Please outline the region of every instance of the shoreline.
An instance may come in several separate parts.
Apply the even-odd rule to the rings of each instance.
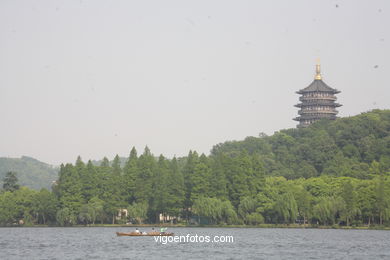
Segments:
[[[19,228],[23,227],[32,228],[56,228],[60,227],[67,228],[82,228],[105,227],[109,227],[113,228],[124,227],[132,228],[139,227],[160,227],[183,228],[266,228],[270,229],[275,228],[301,229],[331,229],[354,230],[390,230],[390,227],[386,226],[342,226],[336,225],[328,226],[310,225],[288,224],[271,224],[249,225],[197,225],[175,224],[168,224],[163,224],[96,224],[82,225],[64,226],[48,225],[30,225],[0,226],[0,228],[8,228],[6,227]]]

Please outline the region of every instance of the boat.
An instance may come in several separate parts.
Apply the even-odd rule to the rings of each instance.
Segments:
[[[150,232],[146,234],[139,233],[135,232],[127,232],[129,233],[123,232],[116,232],[117,236],[172,236],[175,234],[171,232],[166,232],[162,233],[158,232]]]

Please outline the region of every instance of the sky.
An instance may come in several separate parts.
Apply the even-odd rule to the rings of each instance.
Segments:
[[[299,97],[295,92],[309,85],[314,80],[316,60],[320,59],[323,80],[330,86],[341,91],[336,101],[344,105],[338,109],[340,117],[351,116],[376,108],[390,109],[390,88],[388,78],[390,74],[390,1],[337,1],[301,0],[294,1],[198,0],[157,1],[39,0],[35,1],[0,0],[0,157],[30,156],[53,165],[75,161],[79,154],[85,162],[89,159],[113,158],[116,154],[127,157],[133,145],[141,154],[146,144],[157,157],[160,153],[169,158],[187,155],[190,149],[208,155],[213,145],[230,140],[241,140],[248,136],[257,136],[262,132],[271,135],[278,130],[296,127],[297,123],[291,119],[297,116]]]

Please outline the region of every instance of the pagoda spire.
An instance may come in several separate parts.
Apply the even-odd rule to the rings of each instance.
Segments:
[[[316,70],[315,80],[322,80],[321,71],[320,65],[320,61],[321,60],[317,59]]]

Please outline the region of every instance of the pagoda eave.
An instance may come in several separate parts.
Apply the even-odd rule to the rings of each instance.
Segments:
[[[319,102],[317,103],[299,103],[295,105],[294,106],[299,108],[315,106],[325,106],[334,107],[338,107],[342,106],[342,105],[338,103],[328,102]]]
[[[309,120],[314,120],[329,119],[333,120],[337,118],[336,115],[328,115],[324,116],[312,115],[303,115],[299,117],[297,117],[297,119],[299,118],[299,120],[296,121]]]
[[[328,93],[337,94],[342,92],[337,90],[336,90],[332,89],[334,90],[310,90],[304,91],[306,90],[300,90],[294,93],[298,94],[303,95],[301,94],[310,93],[318,93],[316,92]]]

